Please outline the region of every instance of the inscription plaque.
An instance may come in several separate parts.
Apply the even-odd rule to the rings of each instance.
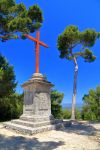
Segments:
[[[32,105],[33,103],[33,92],[31,91],[25,91],[24,96],[24,104],[27,105]]]

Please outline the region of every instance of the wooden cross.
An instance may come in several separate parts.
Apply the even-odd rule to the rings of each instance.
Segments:
[[[39,73],[39,63],[40,49],[40,45],[44,46],[44,47],[48,48],[48,45],[47,45],[41,41],[40,40],[40,31],[36,31],[36,38],[33,37],[29,35],[25,34],[26,37],[31,40],[35,42],[36,44],[35,50],[36,60],[36,72],[34,73]]]

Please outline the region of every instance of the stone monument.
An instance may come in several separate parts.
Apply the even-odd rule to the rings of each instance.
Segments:
[[[43,74],[35,73],[32,78],[33,79],[31,79],[27,82],[25,82],[22,86],[24,89],[24,101],[23,114],[20,118],[24,120],[28,120],[37,122],[44,121],[49,121],[53,119],[53,116],[51,114],[51,104],[50,95],[51,87],[53,86],[50,82],[46,81],[46,79],[41,75]]]
[[[39,72],[39,46],[41,45],[47,48],[49,47],[44,43],[40,41],[40,33],[38,30],[36,33],[36,38],[31,37],[33,36],[27,35],[25,34],[26,37],[36,43],[36,51],[35,49],[36,57],[36,70],[31,79],[24,83],[22,86],[24,90],[24,100],[23,113],[20,118],[21,119],[13,120],[10,122],[8,122],[4,123],[5,126],[9,128],[17,130],[22,132],[31,134],[45,131],[61,127],[62,125],[62,121],[60,120],[55,120],[51,113],[51,98],[50,100],[51,89],[53,86],[53,84],[47,81],[45,77],[40,73]]]

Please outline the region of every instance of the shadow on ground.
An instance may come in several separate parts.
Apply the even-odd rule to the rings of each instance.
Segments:
[[[83,123],[75,122],[71,122],[69,126],[68,127],[66,121],[65,124],[65,128],[60,130],[68,133],[73,133],[81,135],[86,135],[84,136],[88,135],[86,136],[91,136],[95,135],[96,132],[100,132],[100,129],[96,129],[95,126],[94,128],[92,124],[89,124],[85,123],[87,124]]]
[[[14,136],[10,137],[6,137],[2,135],[0,135],[0,150],[23,150],[21,149],[26,150],[54,150],[54,149],[59,147],[60,146],[64,145],[64,142],[61,141],[57,142],[50,141],[48,142],[40,142],[37,138],[33,138],[29,139],[21,136],[16,137]]]

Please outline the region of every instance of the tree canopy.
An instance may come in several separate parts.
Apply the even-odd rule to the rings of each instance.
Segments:
[[[38,5],[36,5],[30,6],[27,10],[23,3],[17,4],[16,4],[15,0],[0,0],[0,39],[2,42],[15,38],[13,39],[19,38],[19,34],[21,38],[26,38],[22,35],[25,33],[33,33],[36,29],[40,28],[43,21],[42,12]]]
[[[0,98],[6,97],[10,95],[15,92],[15,89],[17,84],[15,80],[15,76],[14,71],[12,66],[10,65],[9,64],[4,57],[0,54]]]
[[[100,33],[98,33],[93,29],[88,29],[82,32],[80,31],[79,30],[77,26],[70,25],[72,26],[68,26],[65,30],[60,36],[59,34],[58,41],[58,48],[60,52],[60,56],[61,58],[65,58],[69,60],[73,60],[74,56],[75,58],[82,57],[85,61],[86,62],[91,62],[95,60],[96,58],[93,54],[93,53],[90,49],[95,43],[97,39],[98,38],[100,37]],[[74,48],[76,48],[79,50],[74,51]],[[82,47],[77,47],[78,45]]]

